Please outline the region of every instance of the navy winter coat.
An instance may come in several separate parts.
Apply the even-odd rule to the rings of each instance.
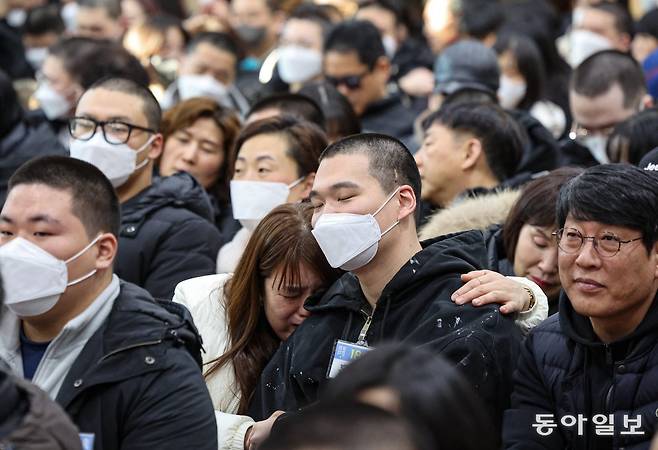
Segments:
[[[120,278],[138,285],[150,292],[153,297],[160,299],[172,299],[175,285],[187,279],[215,273],[217,253],[223,242],[219,232],[213,223],[213,214],[209,199],[205,191],[191,175],[182,172],[165,178],[156,178],[151,186],[133,198],[121,205],[121,225],[119,237],[119,249],[114,271]]]
[[[61,387],[56,400],[69,414],[82,433],[94,433],[96,450],[177,450],[182,449],[217,450],[217,433],[213,406],[201,372],[201,341],[189,313],[183,306],[169,302],[156,303],[146,291],[129,283],[121,282],[120,293],[106,322],[88,341],[68,373]]]

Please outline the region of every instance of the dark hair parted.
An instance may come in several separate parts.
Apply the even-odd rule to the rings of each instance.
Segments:
[[[418,203],[421,192],[421,181],[419,171],[413,156],[401,141],[388,135],[372,133],[364,133],[344,138],[330,145],[320,156],[320,161],[339,155],[364,154],[368,157],[368,170],[370,175],[376,179],[385,193],[389,194],[401,185],[407,185],[411,187]],[[417,204],[415,217],[417,221],[420,210]]]
[[[67,191],[71,194],[72,206],[72,212],[82,223],[89,238],[92,239],[100,233],[111,233],[118,237],[120,224],[120,217],[119,200],[111,183],[99,169],[92,165],[79,159],[60,156],[45,156],[32,159],[20,167],[11,177],[8,184],[9,192],[14,188],[21,185],[41,184],[57,190]]]
[[[206,378],[226,364],[232,361],[238,386],[241,392],[239,414],[245,414],[261,372],[281,342],[271,328],[264,314],[263,303],[266,288],[265,279],[276,273],[278,286],[299,286],[301,278],[300,269],[303,264],[320,278],[323,285],[328,286],[338,278],[340,272],[330,267],[311,232],[311,222],[313,207],[308,203],[281,205],[272,210],[256,227],[237,266],[235,273],[225,288],[224,299],[219,299],[225,305],[229,337],[228,350],[220,357],[209,363],[210,367],[205,373]]]
[[[645,155],[658,146],[658,109],[652,108],[635,114],[626,120],[616,125],[608,140],[607,151],[610,162],[617,163],[628,163],[634,165],[638,165],[641,160]]]
[[[165,142],[175,133],[191,126],[200,119],[206,118],[211,119],[221,132],[222,144],[221,150],[224,155],[224,162],[220,168],[216,182],[210,189],[218,200],[221,206],[226,206],[229,202],[228,196],[230,175],[228,162],[230,153],[240,130],[240,119],[234,111],[221,105],[209,98],[197,97],[180,102],[164,114],[162,124],[162,131]]]
[[[112,41],[80,37],[72,37],[61,40],[49,48],[49,54],[59,59],[68,75],[85,90],[98,80],[108,77],[125,78],[143,86],[149,86],[149,76],[139,60],[118,43]]]
[[[617,50],[605,50],[594,54],[583,61],[573,72],[569,89],[580,95],[587,97],[596,97],[604,94],[617,83],[623,92],[623,104],[624,108],[638,107],[647,90],[643,71],[640,65],[630,55]]]
[[[306,96],[293,93],[278,93],[267,96],[253,104],[247,115],[247,118],[255,113],[269,109],[276,109],[282,114],[290,115],[302,120],[305,120],[313,123],[324,130],[325,128],[325,118],[323,112],[314,100]]]
[[[567,216],[571,215],[575,220],[599,222],[603,224],[630,228],[641,232],[644,245],[649,252],[658,238],[658,179],[655,174],[630,165],[618,164],[607,164],[589,168],[561,188],[557,203],[557,220],[558,228],[564,227]]]
[[[287,155],[295,161],[298,167],[298,176],[302,177],[317,171],[320,155],[327,145],[327,139],[325,134],[316,124],[287,115],[283,115],[260,120],[247,125],[241,132],[236,140],[231,157],[230,172],[232,176],[237,158],[241,148],[245,142],[256,136],[269,134],[282,136],[288,143]]]
[[[372,70],[379,58],[386,55],[381,36],[379,31],[371,22],[362,20],[349,20],[337,24],[330,32],[325,41],[324,48],[325,54],[331,51],[342,53],[356,52],[360,62]]]
[[[122,78],[104,78],[91,85],[88,90],[97,89],[103,89],[115,92],[119,92],[139,98],[142,103],[142,111],[147,119],[148,127],[157,132],[159,131],[162,117],[162,112],[159,103],[152,93],[149,89],[131,80]],[[126,105],[127,108],[136,105]]]
[[[565,167],[553,171],[532,181],[523,187],[521,194],[512,207],[503,226],[503,243],[507,259],[513,263],[519,236],[522,228],[525,224],[541,227],[552,227],[557,229],[556,206],[560,188],[571,179],[583,172],[580,168]]]
[[[431,434],[435,449],[490,450],[497,448],[494,428],[487,410],[466,380],[451,363],[428,349],[413,347],[408,344],[386,344],[368,352],[341,371],[334,380],[330,382],[324,394],[324,398],[336,401],[346,401],[359,398],[361,394],[370,389],[388,389],[399,399],[399,415],[415,425]]]
[[[61,16],[57,5],[52,4],[36,7],[28,11],[27,17],[24,25],[23,32],[24,34],[38,36],[48,33],[54,33],[60,36],[65,30],[65,25]]]
[[[487,163],[494,176],[501,182],[514,175],[522,157],[524,142],[524,136],[520,127],[513,117],[499,106],[491,103],[453,103],[441,107],[439,110],[429,115],[423,123],[425,131],[436,122],[457,133],[465,133],[473,136],[481,142]]]

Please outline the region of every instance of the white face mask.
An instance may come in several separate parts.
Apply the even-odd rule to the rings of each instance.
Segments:
[[[505,109],[515,109],[524,97],[526,93],[527,87],[526,83],[517,81],[505,75],[501,75],[500,80],[500,85],[498,91],[499,105]]]
[[[602,135],[594,135],[588,136],[578,139],[580,143],[588,148],[590,152],[594,157],[600,164],[605,164],[609,163],[609,159],[607,153],[607,143],[608,139]]]
[[[35,71],[39,71],[48,55],[48,47],[35,47],[27,49],[25,55],[27,60]]]
[[[396,39],[389,35],[384,35],[382,38],[382,43],[384,47],[385,52],[389,59],[393,59],[398,49],[398,45]]]
[[[278,206],[287,202],[291,189],[298,185],[306,177],[302,177],[289,185],[276,182],[250,181],[232,180],[230,183],[231,199],[233,214],[234,218],[239,221],[248,230],[253,231],[260,221],[264,217],[273,209]]]
[[[195,97],[207,97],[213,99],[223,106],[230,107],[232,103],[229,95],[228,88],[213,77],[209,75],[193,75],[180,75],[177,81],[178,90],[181,100],[186,100]]]
[[[134,172],[142,168],[147,165],[150,159],[146,158],[138,165],[136,164],[137,156],[141,152],[146,151],[155,138],[155,136],[151,136],[143,146],[136,150],[133,149],[126,144],[110,144],[104,138],[100,129],[98,129],[92,138],[87,141],[73,139],[70,148],[70,156],[87,162],[97,167],[110,181],[115,188],[124,184]]]
[[[573,69],[575,68],[591,55],[600,51],[613,48],[612,44],[606,37],[588,30],[573,30],[570,34],[570,49],[567,61]]]
[[[280,47],[278,50],[279,57],[278,62],[278,70],[282,80],[287,83],[299,83],[308,81],[322,73],[322,55],[319,51],[294,45]]]
[[[334,268],[339,267],[344,270],[351,271],[364,267],[375,257],[378,249],[378,243],[385,234],[398,225],[398,221],[382,232],[375,217],[400,190],[396,189],[374,213],[365,215],[344,213],[324,213],[318,219],[312,232],[328,262]]]
[[[100,239],[100,235],[73,256],[65,261],[61,260],[24,238],[17,237],[0,247],[0,271],[4,285],[5,305],[19,317],[29,317],[44,314],[53,308],[67,287],[77,284],[93,276],[97,272],[96,268],[82,277],[69,282],[67,264],[82,255]]]
[[[71,103],[63,95],[58,92],[47,82],[41,82],[34,94],[34,96],[39,103],[46,116],[49,120],[52,120],[65,117],[72,108]]]
[[[20,28],[25,24],[27,17],[27,12],[23,9],[12,9],[7,13],[6,17],[7,23],[11,26],[15,28]]]
[[[61,10],[61,16],[65,24],[67,31],[73,35],[77,28],[77,16],[79,8],[77,2],[73,1],[74,2],[69,2],[64,5]]]

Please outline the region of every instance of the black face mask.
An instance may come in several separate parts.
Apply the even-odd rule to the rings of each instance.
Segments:
[[[236,33],[243,43],[249,47],[257,47],[262,43],[266,36],[266,27],[255,27],[243,25],[236,28]]]

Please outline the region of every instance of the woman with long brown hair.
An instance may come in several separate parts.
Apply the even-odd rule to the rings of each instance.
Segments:
[[[249,436],[260,426],[268,430],[274,419],[257,424],[244,415],[261,372],[277,348],[309,314],[303,305],[306,298],[336,280],[340,273],[330,267],[311,233],[312,206],[307,203],[281,205],[272,210],[256,227],[247,245],[234,274],[222,274],[196,278],[182,282],[176,288],[173,300],[187,306],[204,340],[204,374],[216,411],[220,449],[248,449]]]

